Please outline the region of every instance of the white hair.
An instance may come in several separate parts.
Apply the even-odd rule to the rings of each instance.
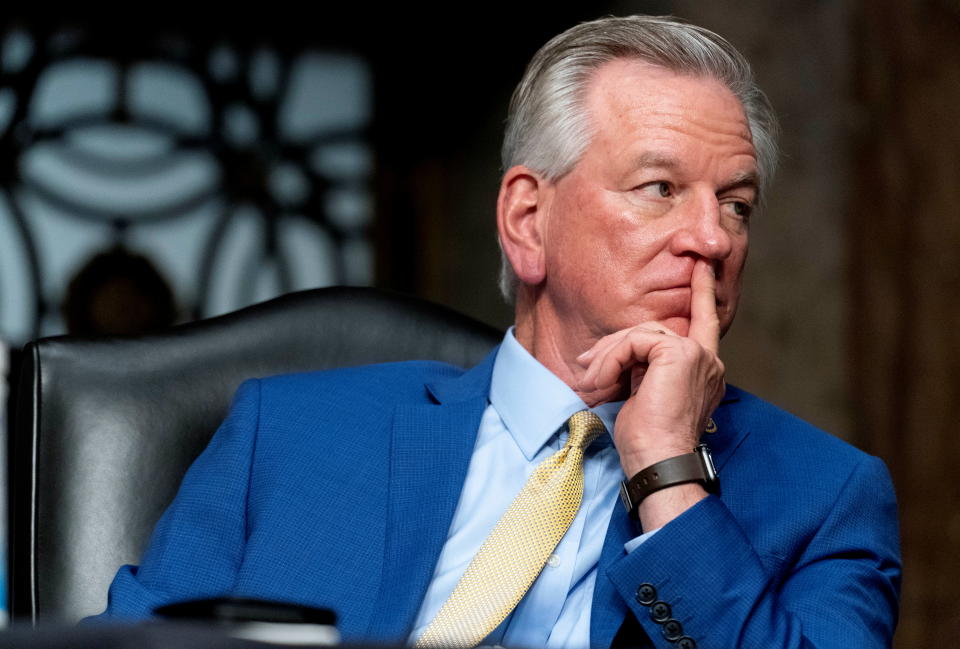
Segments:
[[[715,79],[727,87],[742,105],[750,130],[758,164],[758,179],[761,197],[774,173],[777,161],[777,120],[768,99],[755,83],[749,63],[727,40],[706,29],[670,17],[631,16],[603,18],[580,24],[551,39],[534,55],[512,96],[501,153],[504,171],[516,165],[524,165],[555,182],[573,169],[588,145],[592,134],[585,104],[588,86],[594,72],[604,64],[616,59],[638,59],[678,73]],[[518,280],[506,256],[501,254],[500,290],[509,302],[513,301]]]

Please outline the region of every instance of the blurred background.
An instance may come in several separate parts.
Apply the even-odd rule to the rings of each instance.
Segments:
[[[530,56],[546,39],[577,22],[608,14],[675,14],[722,33],[747,56],[782,119],[784,158],[765,211],[753,220],[744,302],[724,348],[730,380],[883,458],[891,469],[900,499],[905,575],[898,648],[952,645],[960,633],[960,504],[958,421],[960,392],[960,0],[666,1],[573,4],[484,3],[482,7],[318,9],[309,17],[292,12],[191,18],[147,8],[118,14],[6,13],[0,23],[0,368],[17,369],[18,349],[31,338],[62,333],[134,333],[225,312],[293,290],[336,284],[372,285],[419,295],[505,328],[513,315],[498,295],[494,211],[499,178],[499,143],[509,95]]]

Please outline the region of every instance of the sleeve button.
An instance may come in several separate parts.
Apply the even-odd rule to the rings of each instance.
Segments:
[[[671,642],[679,640],[683,635],[683,629],[681,623],[674,619],[669,619],[663,623],[662,632],[664,638]]]
[[[677,642],[677,646],[681,649],[696,649],[697,645],[695,641],[692,637],[686,636],[682,636]]]
[[[650,583],[643,583],[638,588],[636,595],[637,602],[645,606],[649,606],[655,602],[657,598],[657,591]]]
[[[665,602],[661,601],[657,601],[650,607],[650,615],[652,620],[658,623],[663,623],[671,618],[671,607]]]

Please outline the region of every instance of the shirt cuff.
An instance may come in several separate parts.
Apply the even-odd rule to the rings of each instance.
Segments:
[[[658,528],[644,533],[628,541],[624,544],[624,548],[627,554],[632,552],[655,534],[662,528]]]

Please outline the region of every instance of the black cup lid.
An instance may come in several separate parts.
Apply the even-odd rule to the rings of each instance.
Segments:
[[[289,603],[248,598],[219,597],[193,600],[166,605],[154,609],[154,613],[165,618],[227,622],[266,622],[294,624],[298,623],[328,625],[336,625],[336,614],[331,610]]]

